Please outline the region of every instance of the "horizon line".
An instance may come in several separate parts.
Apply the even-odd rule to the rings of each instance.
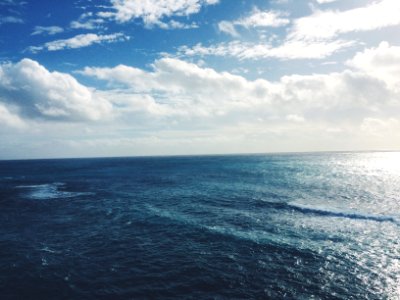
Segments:
[[[110,156],[98,156],[64,157],[23,158],[5,158],[7,159],[0,158],[0,161],[24,161],[47,160],[63,160],[86,159],[106,159],[129,158],[153,158],[194,157],[204,157],[227,156],[251,156],[274,155],[314,154],[333,153],[377,153],[381,152],[385,153],[392,152],[400,152],[400,150],[391,150],[385,149],[387,150],[326,150],[304,151],[284,151],[262,152],[248,152],[226,153],[210,153],[188,154],[168,154],[146,155],[132,155]]]

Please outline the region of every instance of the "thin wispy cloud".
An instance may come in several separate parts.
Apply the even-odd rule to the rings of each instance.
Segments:
[[[82,14],[81,14],[78,19],[70,22],[70,27],[73,29],[85,29],[90,30],[99,29],[106,23],[105,19],[97,17],[93,12],[87,12]]]
[[[56,26],[35,26],[34,30],[31,35],[53,35],[64,32],[64,30],[62,27]]]
[[[283,12],[275,11],[262,11],[256,8],[254,8],[251,14],[237,20],[230,21],[224,20],[218,23],[218,29],[222,32],[226,33],[234,37],[238,37],[239,34],[236,28],[238,27],[251,28],[259,28],[276,27],[280,27],[288,25],[290,21]]]
[[[234,37],[238,37],[239,35],[239,34],[236,29],[233,23],[228,21],[222,21],[218,23],[218,27],[219,31],[230,35]]]
[[[307,41],[293,41],[289,40],[280,45],[276,46],[265,44],[256,44],[237,41],[208,46],[204,46],[200,44],[190,47],[184,46],[179,48],[178,54],[185,57],[199,56],[203,57],[208,56],[233,57],[242,60],[254,60],[275,58],[281,60],[304,59],[321,59],[326,58],[337,52],[347,48],[353,46],[355,42],[342,40],[309,42]]]
[[[22,18],[13,16],[4,16],[0,18],[0,25],[3,24],[9,23],[12,24],[23,24],[24,22],[24,20]]]
[[[109,43],[121,42],[124,41],[129,40],[129,37],[121,33],[117,33],[106,35],[99,35],[91,33],[86,34],[80,34],[68,39],[62,39],[48,42],[41,46],[32,46],[28,48],[31,52],[37,52],[45,50],[50,51],[57,51],[67,49],[75,49],[90,46],[94,44]]]

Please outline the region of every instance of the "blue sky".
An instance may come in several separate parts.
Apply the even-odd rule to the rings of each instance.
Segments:
[[[400,1],[395,0],[158,0],[48,1],[0,0],[0,158],[22,158],[151,155],[349,150],[397,150],[400,146]]]

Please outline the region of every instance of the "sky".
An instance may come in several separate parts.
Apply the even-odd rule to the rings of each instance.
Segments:
[[[400,150],[400,0],[75,0],[0,0],[0,159],[156,155],[174,155],[322,151]]]

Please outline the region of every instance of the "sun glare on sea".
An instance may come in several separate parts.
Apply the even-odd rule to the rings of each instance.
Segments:
[[[372,170],[382,172],[400,175],[400,152],[380,152],[376,153],[373,153],[369,155],[366,164],[367,162],[367,167]]]

